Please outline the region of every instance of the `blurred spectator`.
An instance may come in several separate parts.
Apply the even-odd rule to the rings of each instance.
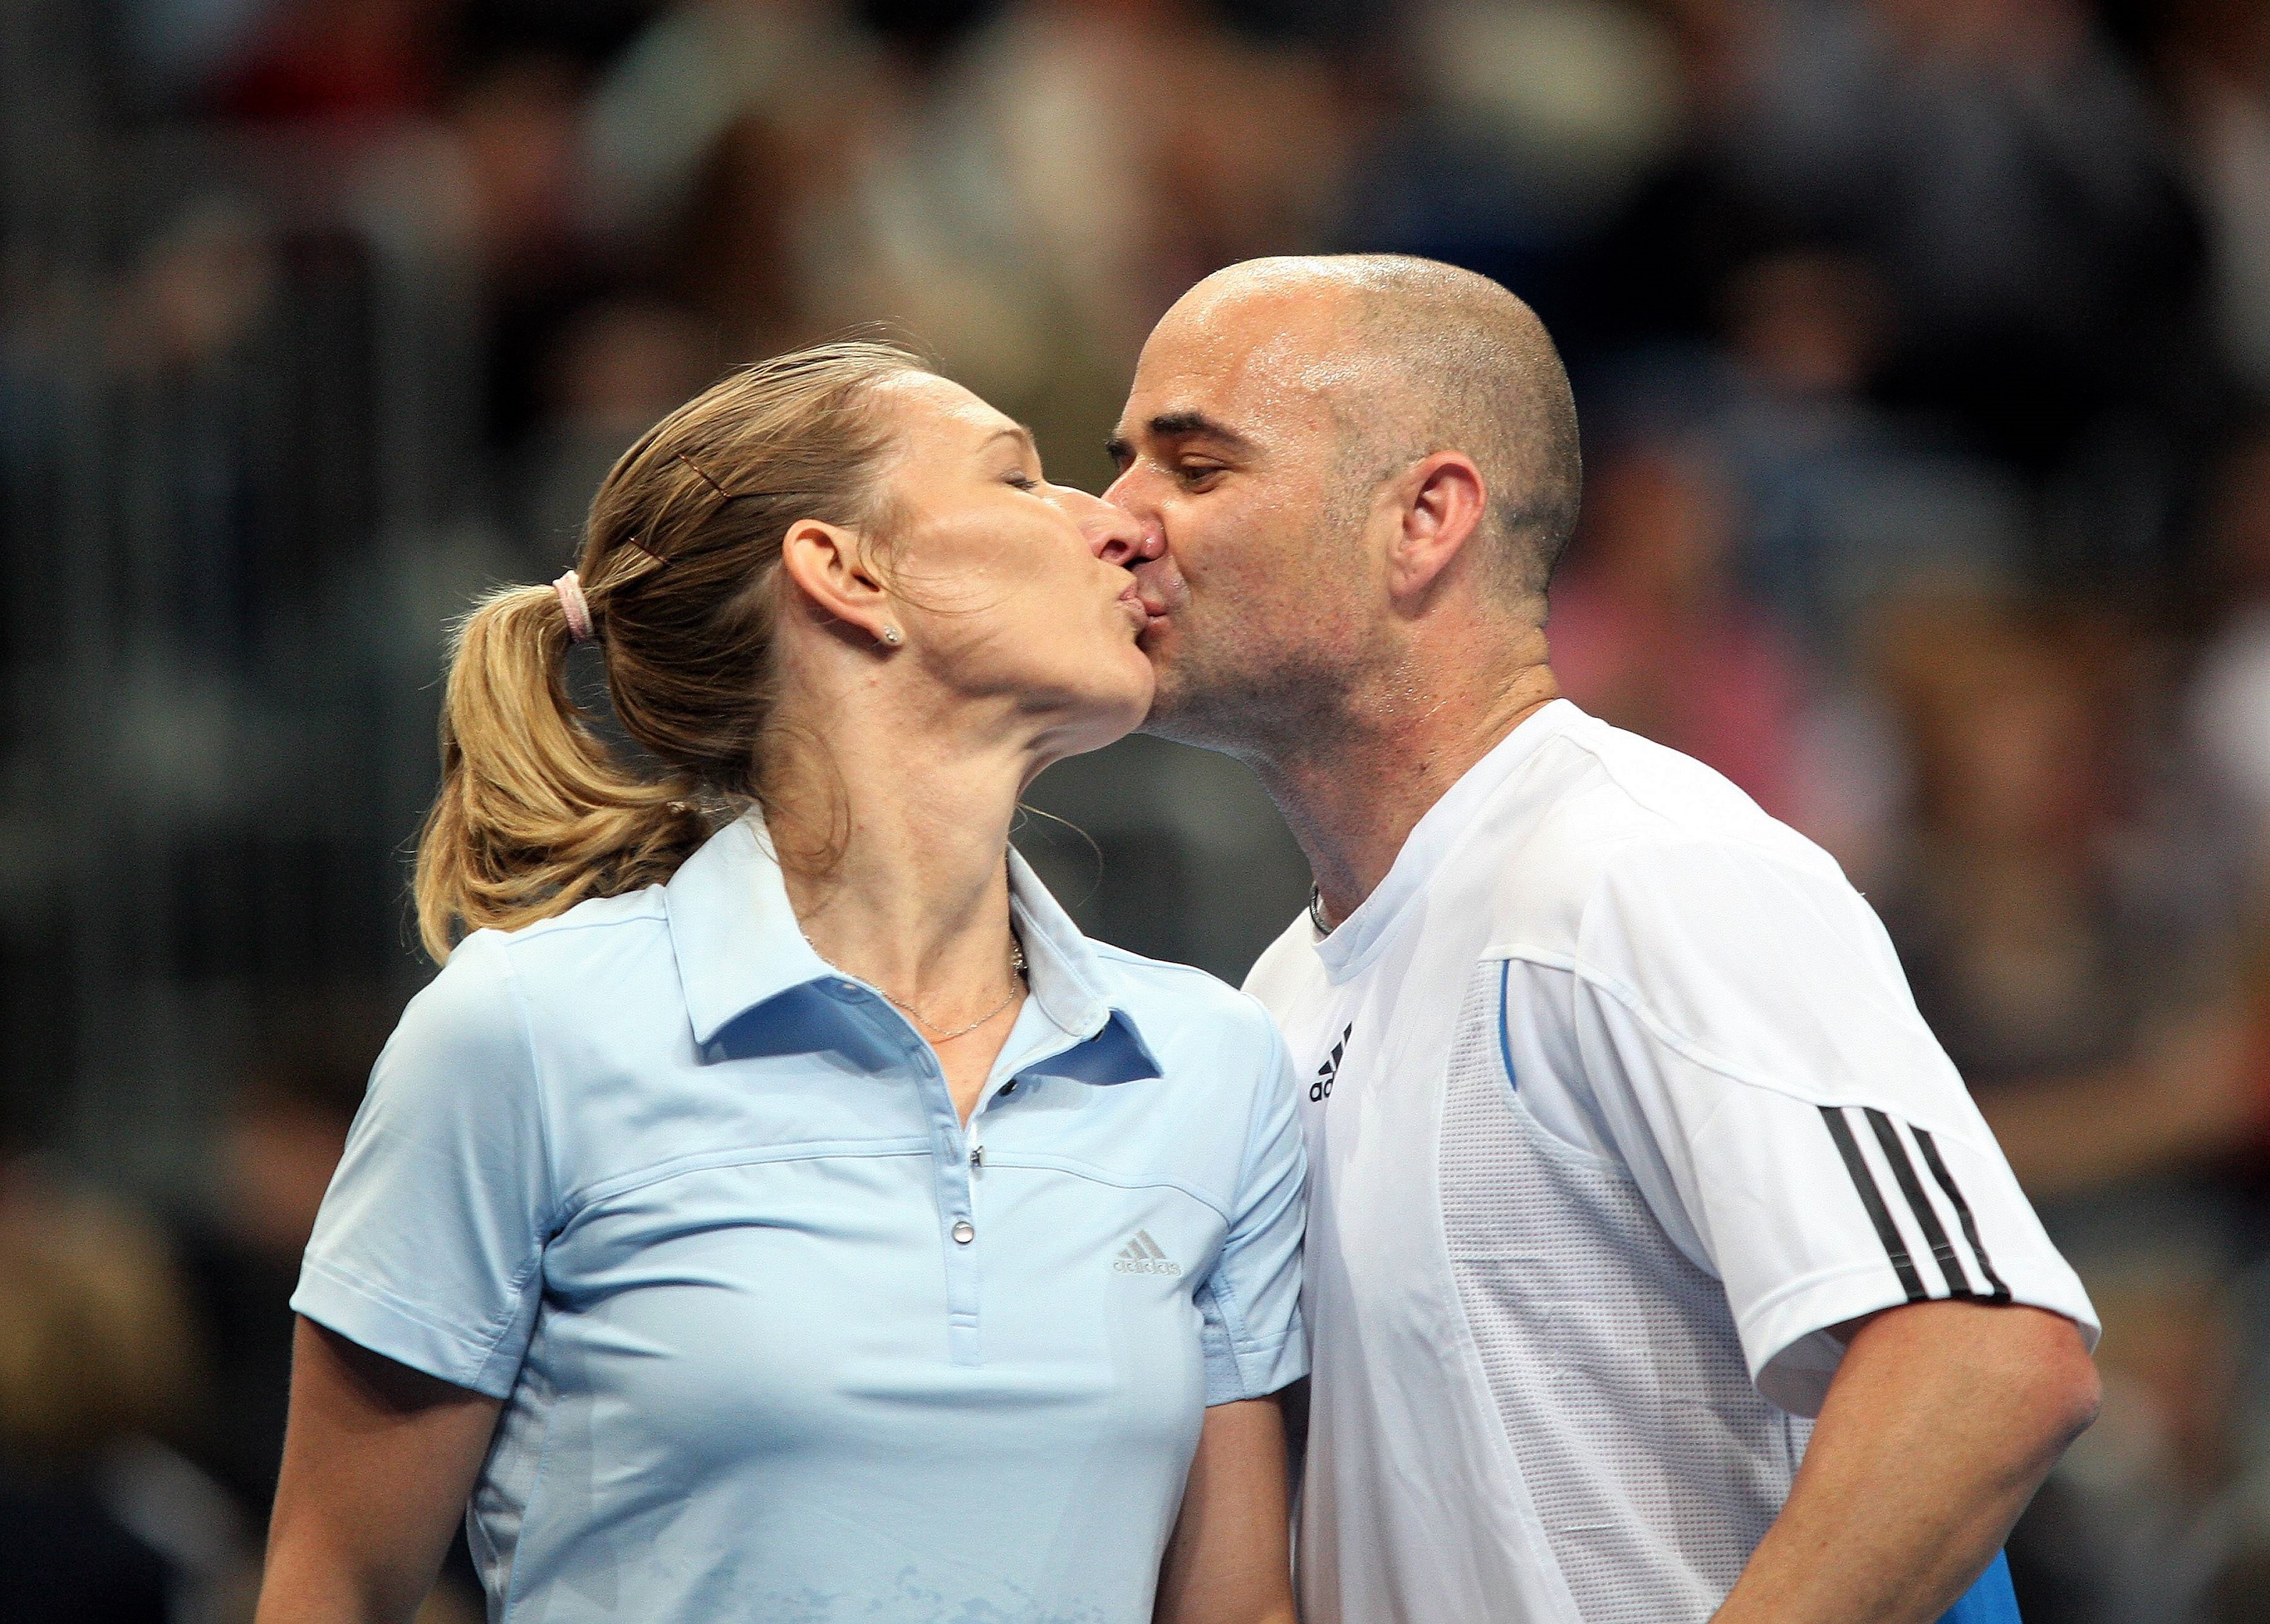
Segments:
[[[470,193],[469,247],[492,285],[556,278],[558,263],[576,256],[577,196],[583,183],[580,145],[581,85],[574,65],[557,56],[529,55],[503,58],[466,85],[453,97],[448,121],[463,155]]]
[[[1912,827],[1900,880],[1883,905],[1925,1014],[1990,1113],[1999,1091],[2045,1075],[2073,1073],[2127,1057],[2153,1022],[2233,994],[2238,925],[2229,856],[2192,784],[2155,781],[2145,746],[2155,710],[2155,651],[2118,617],[2093,612],[2061,616],[1994,597],[1910,596],[1885,612],[1881,676],[1912,759]],[[2041,1164],[2006,1141],[2022,1180],[2044,1196],[2122,1176],[2133,1170]],[[2051,1155],[2080,1153],[2070,1139]]]
[[[439,86],[444,41],[435,26],[447,0],[273,0],[263,7],[238,9],[256,23],[240,35],[212,89],[217,107],[233,115],[254,122],[345,121],[379,122],[431,105]]]
[[[827,5],[709,0],[663,13],[600,85],[588,129],[605,222],[628,263],[650,263],[666,287],[716,329],[727,360],[746,360],[881,316],[936,346],[958,377],[1023,415],[1079,347],[1048,304],[1047,263],[1030,239],[1037,232],[968,109],[953,100],[952,77],[887,58]]]
[[[2031,1620],[2205,1619],[2217,1574],[2245,1554],[2229,1540],[2222,1506],[2245,1472],[2238,1351],[2266,1329],[2235,1314],[2230,1284],[2258,1248],[2251,1179],[2270,1123],[2270,989],[2244,961],[2231,855],[2202,795],[2167,760],[2156,650],[2117,615],[2053,613],[2008,599],[1913,597],[1886,612],[1882,674],[1913,756],[1914,826],[1898,878],[1878,899],[1923,1012],[1972,1089],[2018,1175],[2096,1300],[2104,1325],[2105,1417],[2061,1470],[2013,1544]]]
[[[1793,251],[1762,258],[1745,268],[1730,291],[1728,329],[1733,353],[1759,388],[1795,405],[1851,403],[1863,395],[1873,378],[1887,336],[1887,294],[1873,269],[1864,260],[1830,251]]]
[[[1621,450],[1592,475],[1567,579],[1554,588],[1550,631],[1554,666],[1570,698],[1601,718],[1695,756],[1719,770],[1769,812],[1787,819],[1796,812],[1792,766],[1797,723],[1806,686],[1793,650],[1769,623],[1734,594],[1731,571],[1737,532],[1737,497],[1722,470],[1697,447],[1646,443]]]
[[[452,183],[454,251],[476,278],[487,307],[488,365],[486,418],[492,444],[502,449],[516,444],[536,417],[539,378],[560,328],[604,278],[582,235],[587,225],[577,202],[584,188],[581,72],[567,59],[545,53],[499,57],[456,90],[440,128]]]
[[[233,1520],[245,1527],[264,1525],[274,1494],[287,1413],[294,1318],[288,1306],[308,1235],[395,1012],[392,1005],[358,992],[302,991],[275,1002],[261,1022],[262,1036],[215,1122],[204,1201],[177,1220],[184,1304],[201,1345],[211,1353],[199,1402],[180,1430],[185,1451],[226,1495]],[[422,1624],[456,1624],[478,1616],[478,1583],[460,1539],[420,1618]]]
[[[530,572],[540,573],[576,554],[590,500],[615,460],[646,429],[705,385],[720,370],[718,347],[708,327],[682,308],[655,300],[621,299],[596,303],[579,312],[557,336],[542,382],[546,410],[520,461],[518,494]]]
[[[586,136],[593,177],[592,206],[597,223],[612,231],[653,231],[686,206],[704,159],[734,125],[751,117],[787,131],[828,122],[864,99],[880,67],[869,41],[848,26],[841,8],[813,0],[699,0],[662,9],[600,80],[587,105]]]
[[[1676,74],[1674,48],[1661,22],[1646,9],[1613,0],[1517,0],[1512,4],[1481,4],[1477,0],[1437,0],[1412,9],[1410,47],[1425,116],[1444,135],[1471,143],[1495,159],[1531,196],[1541,225],[1576,229],[1604,218],[1680,134],[1686,114]]]
[[[1854,634],[1878,598],[1920,579],[1998,577],[2019,567],[2024,499],[2008,475],[1886,412],[1868,397],[1889,338],[1889,295],[1872,266],[1850,254],[1815,249],[1777,252],[1747,263],[1732,276],[1723,301],[1732,374],[1724,402],[1712,409],[1713,429],[1742,480],[1750,515],[1740,562],[1745,587],[1801,637],[1813,658],[1840,675],[1851,670]]]
[[[2194,387],[2200,253],[2196,220],[2135,78],[2109,52],[2078,0],[1783,0],[1722,138],[1720,157],[1774,220],[1814,240],[1851,242],[1887,277],[1895,315],[1886,385],[1897,397],[1956,413],[1986,447],[2046,468],[2059,463],[2082,434],[2116,414],[2189,411],[2184,391]]]
[[[1405,10],[1398,53],[1366,78],[1382,102],[1358,160],[1340,235],[1351,247],[1392,249],[1450,260],[1498,278],[1539,308],[1566,347],[1584,348],[1595,323],[1631,324],[1629,309],[1599,310],[1583,283],[1600,268],[1574,269],[1589,238],[1618,216],[1634,193],[1675,152],[1691,112],[1676,43],[1654,8],[1607,0],[1520,0],[1515,4],[1437,0]],[[1650,304],[1678,296],[1679,270],[1656,260],[1639,277]]]
[[[2270,863],[2270,423],[2257,426],[2226,459],[2207,513],[2206,566],[2214,619],[2192,683],[2191,720],[2197,742],[2223,785],[2243,805],[2254,837],[2259,862]]]
[[[155,1234],[115,1205],[19,1161],[0,1166],[0,1591],[11,1624],[211,1624],[246,1618],[257,1569],[243,1522],[221,1491],[174,1447],[197,1420],[204,1363],[170,1260]]]
[[[386,1031],[388,1009],[366,998],[343,995],[296,998],[272,1010],[255,1055],[225,1101],[214,1127],[207,1198],[180,1223],[185,1281],[204,1342],[213,1353],[207,1401],[195,1442],[198,1457],[255,1519],[264,1522],[272,1498],[284,1435],[293,1327],[288,1301],[296,1285],[300,1257]]]
[[[876,254],[863,207],[872,171],[914,115],[921,91],[834,6],[799,0],[702,0],[662,11],[600,81],[587,109],[584,137],[592,174],[590,215],[624,259],[651,263],[667,288],[716,328],[727,358],[751,360],[889,308],[861,304],[864,275]]]
[[[1223,263],[1317,241],[1336,197],[1345,145],[1335,87],[1322,62],[1303,48],[1257,47],[1233,33],[1197,0],[1027,0],[1005,9],[952,67],[943,92],[953,119],[976,137],[968,158],[999,177],[1007,207],[998,221],[1013,234],[1003,246],[1030,263],[1097,355],[1127,366],[1156,316],[1194,279]]]
[[[237,199],[218,196],[189,200],[172,226],[151,245],[119,290],[106,344],[119,370],[163,378],[224,359],[248,337],[271,304],[278,271],[268,223]]]
[[[2270,11],[2254,0],[2185,0],[2172,6],[2166,64],[2213,248],[2218,335],[2226,363],[2259,395],[2270,395]]]

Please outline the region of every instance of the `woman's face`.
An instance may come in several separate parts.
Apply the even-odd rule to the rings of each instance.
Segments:
[[[1136,641],[1147,619],[1127,567],[1141,532],[1126,514],[1083,492],[1046,483],[1030,433],[957,384],[931,375],[910,375],[886,387],[881,405],[895,415],[895,453],[885,470],[888,581],[904,621],[909,646],[897,656],[919,662],[926,675],[957,698],[1001,701],[1020,716],[1039,722],[1049,760],[1101,746],[1131,731],[1149,711],[1153,669]]]

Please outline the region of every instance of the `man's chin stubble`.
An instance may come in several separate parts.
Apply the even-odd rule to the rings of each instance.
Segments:
[[[1348,675],[1345,667],[1309,661],[1291,662],[1267,671],[1211,671],[1195,670],[1187,656],[1159,670],[1152,709],[1138,731],[1257,762],[1285,760],[1324,745],[1345,731]]]

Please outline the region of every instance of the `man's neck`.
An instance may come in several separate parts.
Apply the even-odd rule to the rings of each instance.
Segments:
[[[1366,697],[1344,730],[1252,761],[1253,766],[1309,862],[1328,923],[1336,923],[1355,909],[1385,878],[1414,827],[1451,786],[1517,727],[1560,693],[1539,637],[1537,660],[1485,674],[1443,670],[1431,681],[1401,680]]]

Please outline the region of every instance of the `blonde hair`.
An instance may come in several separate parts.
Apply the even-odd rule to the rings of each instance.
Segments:
[[[872,531],[881,517],[877,487],[889,434],[872,402],[879,385],[932,368],[911,351],[885,341],[845,341],[808,348],[738,370],[664,419],[617,461],[594,499],[577,567],[619,724],[660,770],[635,772],[610,748],[568,688],[570,627],[560,594],[551,587],[509,587],[486,597],[457,627],[441,721],[442,782],[419,840],[415,888],[421,938],[438,962],[465,931],[518,928],[592,897],[617,894],[667,879],[708,835],[720,809],[770,797],[759,760],[772,723],[772,653],[782,540],[791,524],[806,517]]]

